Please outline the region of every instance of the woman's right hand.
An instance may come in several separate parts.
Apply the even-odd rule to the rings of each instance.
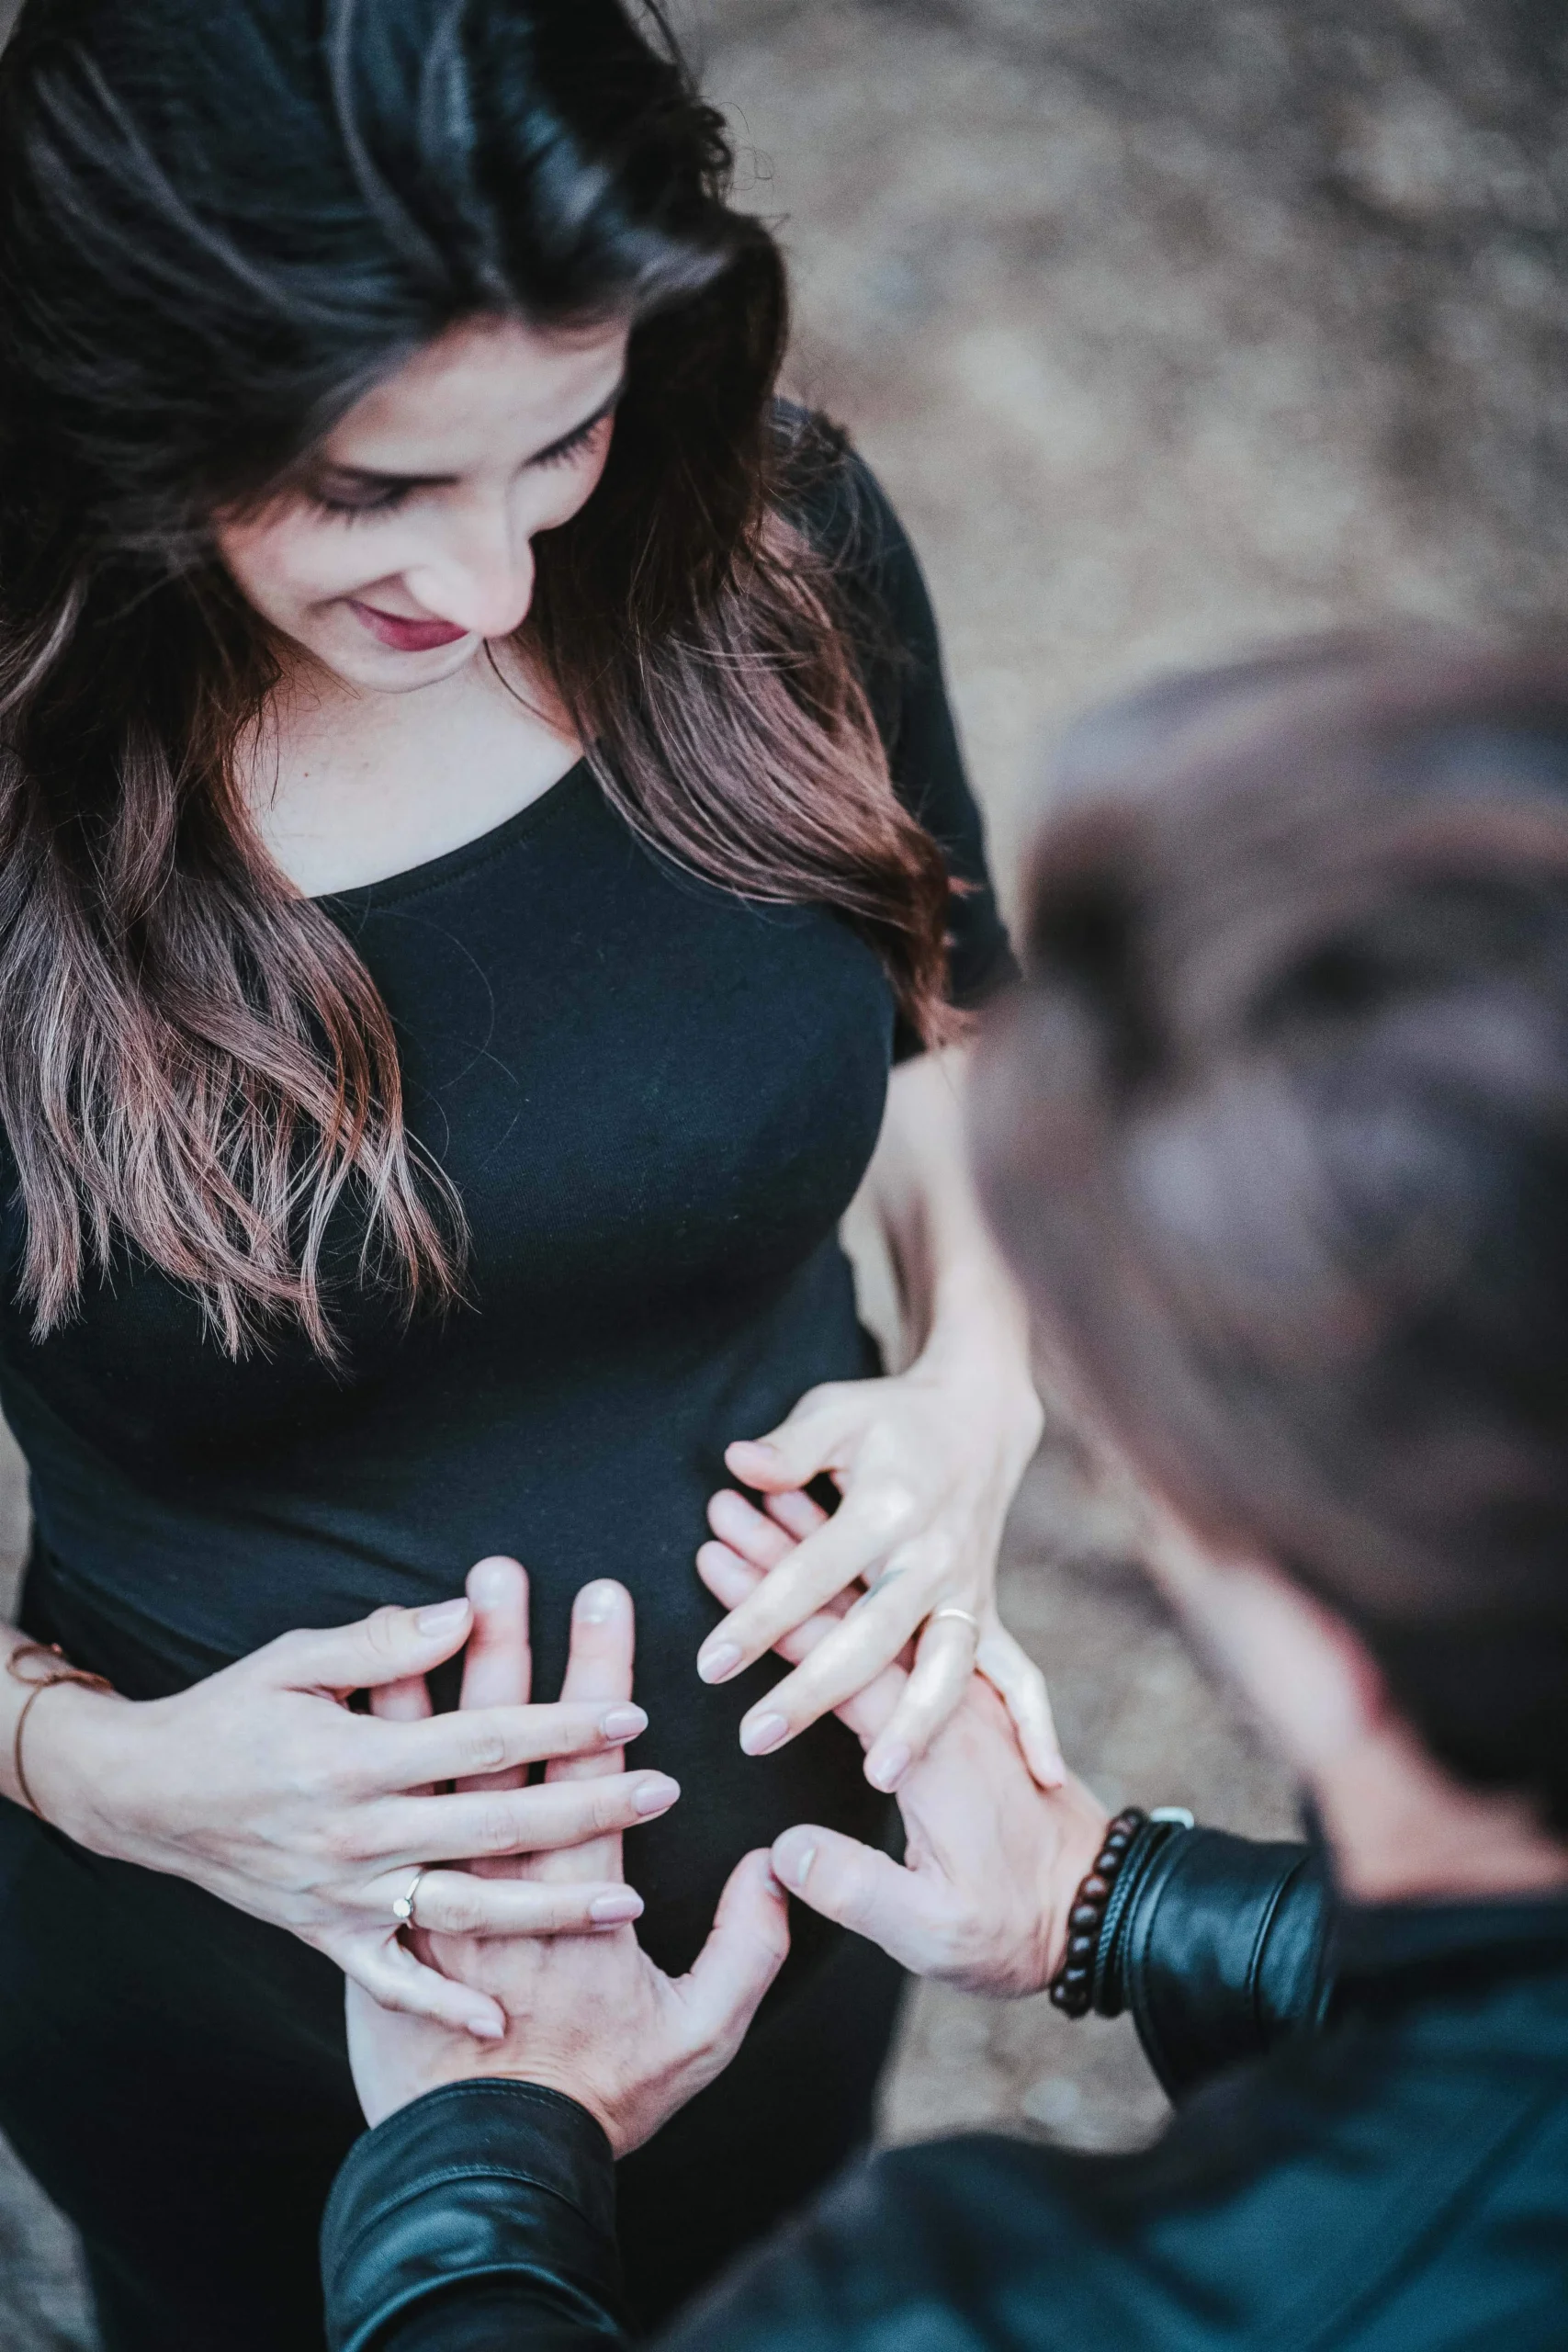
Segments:
[[[352,1694],[410,1684],[457,1654],[474,1627],[474,1609],[467,1598],[416,1611],[387,1606],[361,1623],[329,1631],[292,1633],[172,1698],[137,1703],[62,1684],[31,1713],[26,1734],[28,1781],[44,1818],[91,1851],[181,1877],[320,1949],[379,2003],[495,2040],[507,2023],[493,1998],[443,1977],[404,1947],[392,1906],[421,1870],[416,1912],[422,1928],[471,1936],[541,1935],[626,1922],[641,1913],[640,1898],[619,1880],[538,1881],[432,1866],[572,1847],[656,1817],[679,1797],[678,1784],[660,1772],[434,1793],[443,1784],[506,1773],[544,1759],[601,1756],[639,1735],[647,1717],[626,1700],[493,1706],[396,1721],[350,1709]]]

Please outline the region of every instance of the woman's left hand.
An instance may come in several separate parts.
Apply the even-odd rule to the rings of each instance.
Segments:
[[[774,1840],[772,1861],[780,1883],[825,1917],[874,1941],[910,1972],[997,1997],[1033,1994],[1046,1986],[1065,1954],[1075,1894],[1102,1845],[1108,1823],[1107,1808],[1069,1772],[1056,1790],[1043,1792],[1023,1762],[1008,1717],[994,1693],[972,1678],[960,1708],[900,1784],[897,1799],[907,1833],[902,1861],[825,1826],[796,1824]],[[775,1566],[779,1531],[774,1522],[741,1505],[750,1516],[741,1544],[706,1544],[699,1556],[704,1583],[724,1607],[740,1607]],[[908,1676],[894,1665],[839,1710],[840,1718],[868,1750],[899,1705]],[[779,1655],[797,1666],[832,1637],[846,1607],[842,1598],[785,1637]]]
[[[770,1753],[848,1700],[912,1648],[908,1683],[895,1712],[870,1747],[864,1770],[874,1786],[891,1792],[956,1710],[976,1668],[1003,1698],[1032,1772],[1043,1788],[1059,1787],[1065,1775],[1043,1674],[999,1623],[995,1598],[996,1566],[1005,1518],[1038,1440],[1041,1412],[1035,1398],[972,1354],[955,1362],[932,1349],[901,1375],[818,1386],[764,1440],[731,1444],[725,1460],[735,1476],[765,1499],[766,1520],[730,1490],[714,1497],[708,1513],[715,1536],[769,1569],[761,1585],[710,1634],[698,1656],[698,1673],[712,1684],[729,1680],[857,1582],[865,1588],[855,1608],[742,1722],[739,1745],[751,1756]],[[821,1476],[832,1477],[843,1499],[830,1518],[802,1490]]]

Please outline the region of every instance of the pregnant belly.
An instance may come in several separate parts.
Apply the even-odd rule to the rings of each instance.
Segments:
[[[784,1750],[761,1759],[744,1757],[737,1742],[740,1718],[784,1668],[766,1660],[729,1685],[713,1690],[697,1679],[693,1660],[716,1613],[695,1578],[645,1550],[639,1562],[606,1561],[588,1574],[619,1574],[632,1589],[638,1611],[637,1698],[649,1715],[649,1729],[628,1752],[631,1762],[672,1773],[683,1793],[669,1815],[626,1836],[626,1875],[646,1899],[641,1940],[660,1964],[675,1974],[688,1969],[708,1931],[722,1886],[739,1859],[798,1821],[822,1823],[875,1845],[897,1835],[897,1808],[863,1778],[860,1745],[834,1720],[820,1723]],[[130,1621],[40,1546],[36,1545],[24,1593],[22,1622],[34,1639],[59,1643],[69,1657],[108,1679],[128,1696],[149,1698],[175,1690],[227,1662],[223,1657],[171,1657],[169,1642],[151,1637],[146,1621]],[[554,1695],[564,1662],[564,1630],[580,1576],[552,1577],[534,1567],[536,1694]],[[834,1939],[822,1922],[796,1908],[795,1944],[780,1993],[809,1969]]]
[[[161,1463],[113,1464],[24,1389],[9,1400],[32,1475],[39,1538],[23,1601],[28,1629],[135,1699],[172,1693],[295,1627],[349,1623],[388,1601],[414,1607],[455,1594],[474,1560],[498,1551],[520,1556],[530,1574],[536,1698],[558,1692],[575,1593],[592,1578],[614,1577],[629,1589],[637,1611],[636,1694],[650,1721],[630,1760],[673,1774],[683,1793],[669,1815],[627,1836],[626,1874],[645,1897],[644,1943],[663,1967],[682,1972],[701,1947],[725,1880],[739,1858],[797,1821],[819,1822],[874,1843],[886,1839],[895,1810],[864,1782],[858,1742],[830,1720],[776,1754],[752,1760],[739,1749],[739,1720],[784,1668],[773,1659],[718,1690],[700,1682],[694,1661],[720,1614],[694,1571],[708,1496],[724,1478],[723,1443],[730,1434],[769,1428],[812,1381],[875,1368],[845,1299],[790,1301],[791,1329],[749,1332],[744,1346],[684,1370],[649,1359],[608,1398],[561,1386],[548,1395],[403,1386],[378,1395],[328,1454],[303,1433],[244,1484],[241,1469],[223,1461],[181,1476]],[[803,1916],[792,1976],[809,1964],[823,1930]]]

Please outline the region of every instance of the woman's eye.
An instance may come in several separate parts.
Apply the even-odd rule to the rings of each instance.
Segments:
[[[587,454],[608,434],[614,418],[607,414],[586,425],[551,450],[533,460],[536,469],[550,469],[569,465]]]
[[[350,521],[393,512],[405,503],[410,493],[406,487],[394,485],[382,489],[328,486],[318,485],[311,490],[312,503],[321,512],[339,519]]]
[[[310,501],[318,512],[343,523],[391,514],[408,503],[418,484],[393,481],[383,484],[329,476],[310,485]],[[581,460],[598,447],[610,432],[614,417],[608,413],[590,423],[552,449],[532,459],[533,469],[565,468]]]

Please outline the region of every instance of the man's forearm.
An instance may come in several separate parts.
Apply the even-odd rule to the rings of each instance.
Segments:
[[[622,2296],[615,2229],[614,2168],[608,2143],[595,2120],[572,2100],[536,2086],[486,2078],[434,2093],[404,2109],[355,2144],[339,2177],[323,2226],[323,2265],[332,2352],[575,2352],[634,2343]],[[1109,1929],[1095,1998],[1103,2014],[1131,2007],[1150,2061],[1175,2096],[1220,2068],[1258,2055],[1285,2032],[1311,2025],[1321,2008],[1326,1890],[1321,1861],[1306,1846],[1263,1845],[1210,1831],[1172,1829],[1148,1840]],[[778,2319],[781,2278],[811,2288],[814,2265],[780,2255],[756,2271],[757,2293],[736,2302],[724,2326],[708,2312],[676,2331],[679,2342],[739,2344],[742,2307],[750,2343],[798,2340]],[[895,2239],[903,2224],[883,2198],[879,2225]],[[898,2168],[876,2168],[884,2190]],[[907,2282],[907,2255],[889,2274]],[[855,2230],[860,2258],[869,2256],[863,2231]]]
[[[629,2344],[615,2240],[614,2172],[609,2146],[597,2122],[575,2102],[536,2086],[487,2078],[453,2086],[414,2101],[355,2144],[337,2180],[323,2223],[322,2258],[331,2352],[562,2352]]]
[[[1228,2065],[1260,2056],[1286,2033],[1313,2025],[1321,2008],[1325,1986],[1323,1962],[1328,1893],[1323,1859],[1304,1845],[1258,1843],[1216,1831],[1151,1825],[1107,1911],[1094,1986],[1094,2007],[1103,2016],[1131,2010],[1146,2054],[1164,2088],[1176,2098]]]

